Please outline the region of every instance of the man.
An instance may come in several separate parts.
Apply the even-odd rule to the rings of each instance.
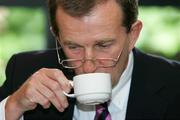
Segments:
[[[108,107],[112,120],[147,119],[180,119],[180,87],[180,65],[178,62],[167,60],[163,58],[150,56],[143,53],[134,48],[134,46],[139,36],[142,26],[141,21],[137,20],[138,9],[137,0],[48,0],[50,16],[51,29],[57,41],[57,51],[53,50],[36,52],[22,53],[13,56],[9,62],[6,71],[7,78],[4,84],[0,89],[1,111],[1,119],[6,118],[6,120],[30,119],[49,120],[93,120],[95,116],[95,106],[88,106],[79,104],[73,99],[67,98],[63,93],[63,91],[70,92],[72,88],[69,82],[73,76],[78,74],[100,72],[110,73],[112,77],[112,84],[113,88],[112,93],[112,97],[109,102]],[[102,60],[104,60],[106,64],[103,64]]]

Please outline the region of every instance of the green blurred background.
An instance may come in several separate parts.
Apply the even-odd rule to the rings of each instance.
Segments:
[[[9,59],[13,54],[25,51],[37,50],[46,49],[47,44],[46,31],[46,17],[43,10],[39,8],[30,8],[16,7],[10,8],[0,7],[0,84],[1,86],[5,79],[5,68]],[[138,42],[136,45],[137,47],[146,52],[160,55],[168,58],[173,59],[180,61],[180,9],[171,7],[140,7],[140,12],[139,17],[143,22],[143,29]]]

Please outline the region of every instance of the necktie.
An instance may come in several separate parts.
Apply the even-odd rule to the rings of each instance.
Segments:
[[[97,105],[96,106],[96,111],[95,120],[112,120],[110,114],[108,110],[108,105],[106,101],[105,103]]]

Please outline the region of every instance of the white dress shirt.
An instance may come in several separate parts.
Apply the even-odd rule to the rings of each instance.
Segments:
[[[112,91],[112,95],[111,100],[109,104],[108,109],[111,115],[112,120],[125,120],[126,114],[127,104],[129,95],[131,79],[133,67],[133,54],[132,51],[129,55],[128,63],[126,68],[125,70],[119,79],[119,80],[118,84],[114,87]],[[76,103],[78,104],[76,105],[75,106],[73,118],[73,120],[94,120],[95,114],[95,106],[89,106]],[[7,98],[0,102],[0,120],[5,120],[5,106]],[[19,119],[22,120],[23,120],[23,116]]]
[[[8,97],[7,98],[3,100],[0,104],[0,120],[5,120],[5,104]]]

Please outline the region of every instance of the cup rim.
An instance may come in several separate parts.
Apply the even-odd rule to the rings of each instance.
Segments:
[[[99,94],[111,94],[111,92],[92,92],[90,93],[86,93],[76,94],[74,93],[76,97],[86,95]]]
[[[87,76],[97,74],[98,75],[102,74],[106,75],[110,75],[110,73],[98,72],[94,72],[96,73],[86,73],[75,75],[73,78],[81,76],[82,76],[86,75],[84,76],[89,75]]]

